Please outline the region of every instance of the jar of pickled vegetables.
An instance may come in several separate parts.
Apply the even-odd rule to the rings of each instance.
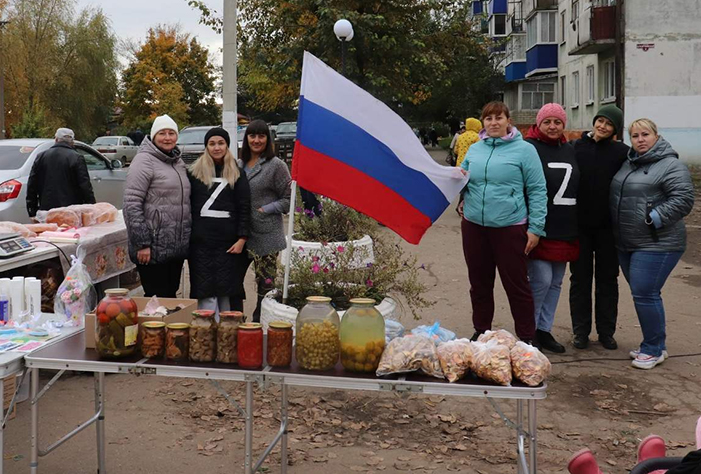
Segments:
[[[385,344],[385,324],[383,316],[375,307],[375,300],[367,298],[355,298],[350,300],[351,306],[345,313],[340,325],[341,359],[344,369],[356,372],[376,372]]]
[[[190,325],[185,323],[171,323],[166,326],[166,355],[167,359],[175,361],[184,361],[188,360],[189,352],[189,331]]]
[[[144,358],[162,358],[165,353],[165,323],[157,321],[149,321],[141,324],[141,352]]]
[[[105,296],[98,305],[96,311],[95,338],[97,351],[103,358],[118,358],[132,355],[137,349],[138,325],[138,311],[136,303],[128,296],[128,289],[105,289]]]
[[[216,339],[217,325],[214,319],[215,310],[197,310],[192,313],[193,317],[189,331],[190,338],[189,345],[189,357],[191,361],[200,362],[210,362],[214,361],[216,352]]]
[[[216,361],[222,363],[238,363],[237,344],[237,337],[239,325],[244,321],[245,317],[243,313],[239,311],[225,311],[220,313],[220,321],[217,332],[217,354]]]
[[[303,369],[319,371],[331,370],[338,363],[340,347],[339,338],[340,320],[338,314],[330,304],[331,298],[320,296],[311,296],[306,299],[307,303],[298,314],[296,322],[296,345],[295,354],[297,362]]]
[[[292,323],[281,321],[274,321],[269,324],[267,336],[267,364],[273,367],[287,367],[291,364],[292,354],[293,338]]]
[[[261,367],[263,363],[263,332],[261,323],[243,323],[238,326],[237,340],[238,366],[244,369],[257,369]]]

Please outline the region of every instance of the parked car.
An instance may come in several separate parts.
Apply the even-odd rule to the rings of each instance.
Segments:
[[[276,144],[277,153],[280,158],[289,162],[292,158],[297,131],[297,122],[283,122],[277,125],[276,131],[275,146]]]
[[[117,159],[121,161],[122,165],[126,165],[130,164],[137,152],[138,147],[128,136],[103,136],[97,138],[92,145],[97,151],[101,153],[110,160]]]
[[[178,137],[177,144],[181,151],[181,157],[186,164],[190,164],[197,160],[204,152],[205,148],[204,143],[205,136],[209,130],[216,126],[197,126],[195,127],[187,127],[181,130]]]
[[[37,156],[55,143],[53,139],[7,139],[0,141],[0,221],[11,221],[21,223],[29,223],[30,219],[27,212],[26,203],[26,188],[31,169]],[[89,145],[75,141],[75,149],[86,161],[96,199],[99,202],[109,202],[121,210],[123,203],[124,189],[127,171],[121,168],[123,164],[118,160],[109,160]]]

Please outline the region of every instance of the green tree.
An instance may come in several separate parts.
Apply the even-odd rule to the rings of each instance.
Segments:
[[[178,27],[168,26],[159,26],[149,30],[146,41],[140,45],[124,72],[121,92],[124,124],[129,127],[139,127],[147,129],[151,122],[156,116],[167,113],[181,126],[190,125],[209,125],[221,122],[220,112],[215,100],[215,69],[210,60],[208,51],[187,34],[181,32]]]

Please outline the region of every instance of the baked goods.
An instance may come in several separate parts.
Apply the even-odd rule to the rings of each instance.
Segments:
[[[530,386],[538,386],[551,374],[551,364],[547,357],[538,349],[519,340],[511,350],[510,354],[513,373],[516,379]]]
[[[59,226],[78,228],[82,226],[82,217],[76,212],[66,207],[62,208],[57,208],[46,211],[45,223],[53,223]]]
[[[112,204],[102,202],[94,204],[83,204],[57,208],[52,209],[48,211],[38,211],[37,218],[40,222],[51,223],[65,227],[72,227],[77,228],[91,226],[107,222],[113,222],[118,215],[118,211]]]
[[[25,226],[28,230],[38,234],[49,231],[49,232],[53,232],[58,231],[58,225],[54,223],[39,223],[37,224],[26,224]]]
[[[510,351],[508,347],[499,343],[495,338],[486,343],[478,342],[473,343],[473,363],[472,370],[478,377],[495,383],[501,385],[510,385],[512,378],[512,372]]]
[[[500,328],[499,330],[495,331],[488,330],[483,334],[478,337],[478,342],[486,343],[493,339],[497,340],[499,344],[505,345],[511,350],[518,340],[518,339],[509,332]]]
[[[375,375],[382,376],[397,373],[404,373],[419,370],[434,377],[443,378],[443,373],[440,366],[440,362],[436,353],[435,344],[429,338],[412,334],[394,339],[388,344],[383,353]]]
[[[19,233],[23,237],[36,237],[36,233],[32,231],[24,225],[9,221],[2,221],[0,224],[0,233]]]
[[[437,355],[444,375],[449,382],[456,382],[465,376],[472,366],[473,352],[472,344],[469,339],[458,339],[439,344],[437,348]]]

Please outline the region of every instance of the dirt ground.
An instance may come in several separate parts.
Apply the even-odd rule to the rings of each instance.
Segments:
[[[664,288],[670,359],[651,371],[632,369],[627,352],[639,345],[641,334],[627,284],[621,275],[617,351],[606,351],[595,341],[584,351],[573,349],[567,295],[570,287],[566,278],[553,332],[557,339],[568,344],[566,355],[549,355],[553,365],[547,399],[538,404],[539,473],[565,473],[568,457],[585,446],[593,450],[605,473],[624,473],[634,467],[637,443],[651,432],[665,437],[669,455],[682,455],[693,449],[693,429],[701,409],[701,204],[687,220],[689,240],[687,252]],[[290,473],[344,472],[429,473],[515,473],[516,437],[484,399],[415,395],[407,396],[370,392],[291,388],[290,393]],[[107,379],[107,472],[149,473],[153,474],[203,472],[215,474],[241,472],[243,460],[243,419],[208,382],[147,376],[109,375]],[[407,328],[437,320],[463,337],[472,335],[466,268],[461,251],[459,217],[450,209],[428,232],[419,246],[406,246],[426,268],[422,278],[429,288],[427,296],[436,302],[419,323],[406,314],[400,319]],[[93,377],[71,373],[63,377],[40,402],[40,444],[44,447],[91,415]],[[40,473],[95,473],[96,459],[94,429],[89,429],[40,461]],[[28,471],[30,404],[20,403],[16,419],[9,422],[5,434],[5,473],[24,473]],[[278,388],[257,389],[254,450],[260,454],[279,426]],[[513,328],[504,293],[498,282],[495,327]],[[243,385],[225,382],[224,387],[243,404]],[[264,471],[279,471],[279,448],[264,466]],[[503,402],[502,407],[509,417],[515,416],[515,403]],[[42,372],[42,383],[49,381],[50,372]],[[442,160],[443,151],[434,154]]]

